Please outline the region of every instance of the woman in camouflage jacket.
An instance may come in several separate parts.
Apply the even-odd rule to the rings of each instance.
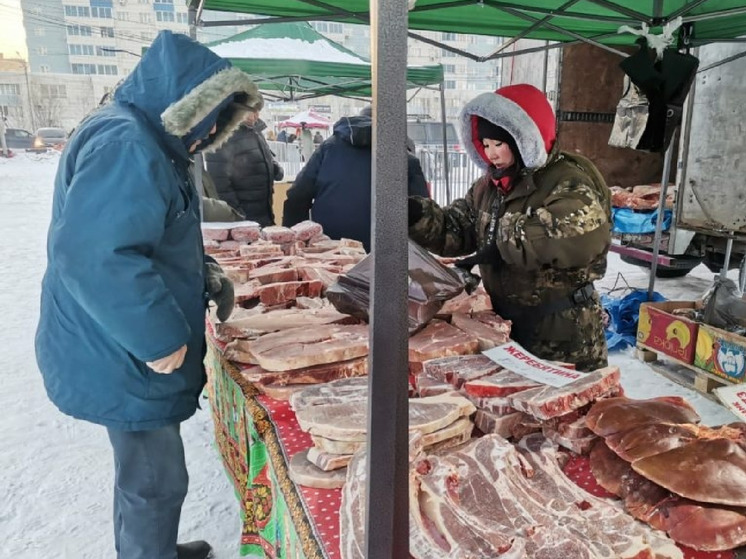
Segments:
[[[461,137],[468,155],[487,173],[472,185],[466,196],[443,208],[431,200],[413,196],[409,200],[409,233],[411,238],[433,252],[444,256],[475,255],[461,262],[467,270],[478,264],[483,282],[496,313],[513,322],[512,337],[533,353],[543,358],[574,363],[579,370],[589,371],[607,365],[607,354],[600,302],[591,282],[604,276],[610,239],[610,198],[607,186],[595,166],[583,156],[559,152],[556,143],[554,114],[544,94],[532,86],[521,83],[479,95],[465,106],[460,115]]]

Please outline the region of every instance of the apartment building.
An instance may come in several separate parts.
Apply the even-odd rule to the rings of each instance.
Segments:
[[[13,64],[0,65],[0,110],[13,125],[31,130],[43,126],[59,126],[70,130],[136,65],[142,52],[163,28],[188,33],[188,16],[186,4],[180,0],[21,0],[22,17],[27,39],[28,62],[18,60]]]

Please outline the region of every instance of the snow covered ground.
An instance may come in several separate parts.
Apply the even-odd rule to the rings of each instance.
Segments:
[[[5,450],[0,453],[0,559],[114,559],[111,513],[113,462],[104,428],[65,417],[48,401],[34,360],[33,339],[37,320],[40,283],[45,264],[45,239],[51,204],[52,184],[58,158],[56,154],[41,156],[22,154],[11,160],[0,159],[0,307],[6,316],[0,332],[0,411],[0,439]],[[204,408],[182,426],[191,483],[182,517],[181,540],[206,539],[215,547],[217,559],[236,559],[240,526],[237,502],[212,441],[212,423],[205,399]],[[710,425],[734,420],[731,414],[715,403],[659,376],[627,351],[612,355],[611,362],[622,366],[625,389],[633,398],[678,393],[689,398]],[[656,288],[669,298],[693,298],[704,292],[713,275],[701,266],[684,279],[659,280]],[[620,273],[631,286],[646,288],[647,272],[625,264],[611,254],[608,276],[598,285],[601,290],[611,289]]]

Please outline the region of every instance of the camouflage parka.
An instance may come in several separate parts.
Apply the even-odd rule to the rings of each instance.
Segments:
[[[464,197],[443,208],[431,200],[419,199],[423,212],[421,219],[410,226],[409,233],[412,239],[433,252],[445,256],[467,255],[484,250],[493,215],[496,219],[496,250],[479,268],[484,286],[491,298],[494,310],[503,317],[513,321],[513,338],[540,357],[574,363],[582,370],[591,370],[606,365],[606,349],[599,298],[593,290],[588,301],[556,312],[542,313],[540,308],[566,297],[605,275],[607,254],[610,244],[611,215],[609,190],[600,174],[589,160],[579,155],[563,153],[554,145],[544,164],[536,168],[524,168],[515,179],[512,189],[505,195],[487,174],[476,181]]]

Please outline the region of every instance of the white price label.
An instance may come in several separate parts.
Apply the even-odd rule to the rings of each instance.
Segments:
[[[741,420],[746,421],[746,385],[738,385],[726,386],[714,389],[713,391],[725,406],[738,416]]]
[[[571,383],[583,377],[584,373],[556,365],[540,359],[528,352],[515,342],[510,342],[483,352],[483,354],[504,368],[540,383],[556,387],[560,387]]]

